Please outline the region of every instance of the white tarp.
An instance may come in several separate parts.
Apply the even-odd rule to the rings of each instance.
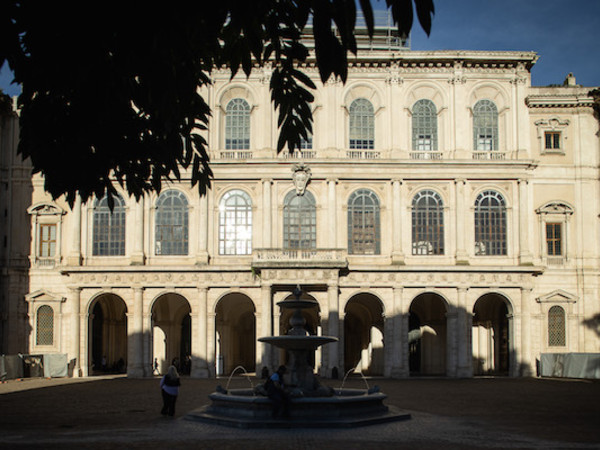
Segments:
[[[540,361],[540,368],[541,376],[546,377],[586,378],[589,379],[600,379],[600,353],[549,353],[545,354],[541,354]]]
[[[68,374],[67,365],[68,367],[67,354],[44,354],[43,357],[44,377],[66,377]]]

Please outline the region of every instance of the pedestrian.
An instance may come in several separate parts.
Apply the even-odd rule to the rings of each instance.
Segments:
[[[280,414],[285,418],[289,418],[290,414],[289,410],[290,400],[288,393],[285,389],[283,377],[286,371],[286,367],[282,365],[271,376],[266,383],[266,388],[268,397],[273,403],[273,410],[272,415],[274,419]]]
[[[160,375],[160,373],[158,369],[158,365],[159,366],[157,358],[154,358],[153,369],[153,375]]]
[[[174,416],[175,410],[175,405],[179,391],[180,383],[180,379],[176,369],[174,366],[170,366],[166,375],[162,377],[160,384],[163,401],[163,407],[161,411],[162,415]]]

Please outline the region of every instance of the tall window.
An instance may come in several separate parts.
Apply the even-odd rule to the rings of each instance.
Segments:
[[[349,143],[350,149],[374,149],[374,110],[372,104],[367,99],[359,98],[352,102],[349,109],[349,133],[350,139]]]
[[[546,223],[546,231],[547,253],[548,256],[562,256],[562,242],[561,223]]]
[[[502,195],[494,191],[483,191],[477,198],[475,204],[475,255],[507,255],[506,230],[506,208],[505,201]]]
[[[552,306],[548,312],[548,346],[566,346],[566,340],[565,313],[563,308],[559,306]]]
[[[38,308],[36,320],[36,345],[53,345],[54,317],[53,310],[50,306],[44,305]]]
[[[157,202],[155,221],[155,255],[188,255],[188,202],[186,197],[182,192],[175,190],[168,190],[161,194]]]
[[[247,102],[243,99],[239,98],[234,98],[227,104],[226,111],[225,140],[225,148],[235,150],[246,150],[250,148],[250,108]]]
[[[435,105],[431,100],[421,99],[414,104],[412,112],[412,148],[416,151],[438,151],[437,138],[437,113]]]
[[[57,233],[57,224],[40,224],[39,229],[39,243],[38,256],[41,258],[49,258],[54,257],[56,253]]]
[[[219,254],[226,255],[247,255],[252,253],[252,202],[250,197],[246,192],[239,190],[230,190],[222,198],[219,207]]]
[[[439,194],[431,190],[423,190],[416,194],[412,203],[412,255],[439,255],[444,254],[444,225],[443,202]]]
[[[379,200],[377,196],[373,191],[366,189],[359,189],[350,196],[348,203],[348,252],[351,254],[380,254],[380,215]]]
[[[284,202],[284,219],[283,224],[284,248],[289,249],[312,249],[316,248],[316,204],[313,195],[309,192],[305,190],[304,195],[297,195],[296,191],[292,191],[286,195]]]
[[[487,151],[498,150],[498,111],[496,106],[491,100],[480,100],[475,105],[473,109],[474,148],[476,151]]]
[[[96,203],[93,216],[93,256],[121,256],[125,255],[125,210],[123,199],[118,195],[113,195],[114,207],[112,213],[108,206],[108,199],[105,197]]]

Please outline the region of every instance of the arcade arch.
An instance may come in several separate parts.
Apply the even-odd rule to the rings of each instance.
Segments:
[[[430,292],[426,292],[419,295],[413,299],[409,311],[409,365],[410,373],[416,375],[446,375],[447,344],[447,322],[446,318],[447,310],[446,302],[441,295]]]
[[[489,293],[480,297],[475,303],[473,309],[473,327],[472,334],[473,356],[473,375],[508,375],[510,371],[511,347],[510,324],[512,307],[508,299],[499,293]]]
[[[256,369],[256,330],[255,307],[251,299],[243,293],[230,293],[221,298],[216,305],[215,325],[216,329],[216,349],[217,375],[230,374],[237,366],[241,366],[250,373]]]
[[[179,294],[173,293],[165,293],[156,298],[152,306],[153,353],[152,361],[157,360],[160,373],[166,373],[169,365],[174,364],[181,374],[189,374],[191,367],[191,308],[186,298]]]
[[[95,298],[89,306],[89,337],[91,345],[88,345],[88,358],[89,364],[88,373],[93,374],[110,371],[115,372],[124,372],[127,365],[127,308],[123,298],[111,293],[104,293]]]
[[[345,372],[355,368],[368,375],[383,375],[384,369],[384,343],[383,339],[384,323],[384,312],[383,305],[379,298],[372,294],[366,293],[361,293],[351,297],[345,308],[344,325],[344,352]]]

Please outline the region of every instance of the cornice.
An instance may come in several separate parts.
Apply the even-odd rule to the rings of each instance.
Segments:
[[[594,103],[594,99],[587,94],[588,89],[584,90],[587,92],[574,92],[576,93],[560,92],[563,88],[556,88],[557,92],[546,94],[532,94],[527,96],[525,100],[527,106],[531,108],[557,108],[592,107]]]

